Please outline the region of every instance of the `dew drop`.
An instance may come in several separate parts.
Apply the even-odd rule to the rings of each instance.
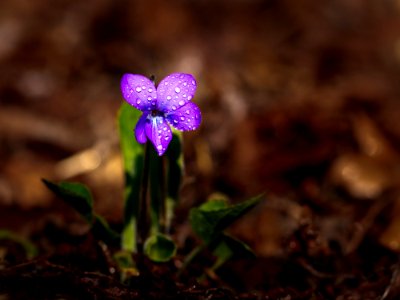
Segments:
[[[182,100],[180,102],[179,100],[179,105],[182,106],[186,103]]]
[[[140,93],[142,91],[141,87],[137,86],[139,87],[136,87],[135,91],[136,89],[136,92]]]
[[[146,88],[146,86],[143,85],[142,88],[144,91]]]
[[[196,84],[196,83],[193,79],[191,83],[194,85]]]
[[[167,100],[171,100],[171,96],[167,96],[166,98]]]
[[[152,99],[153,98],[149,96],[147,99],[147,100],[151,101]]]
[[[149,88],[148,91],[150,93],[153,91],[152,88]]]
[[[190,110],[186,110],[186,114],[190,115]]]
[[[181,91],[179,87],[175,87],[175,91],[176,93],[180,93],[180,91]]]
[[[158,150],[162,150],[162,145],[158,145],[157,148]]]
[[[166,141],[170,139],[169,138],[167,135],[165,138]]]
[[[172,110],[176,110],[176,106],[172,106]]]
[[[182,120],[183,122],[185,119],[183,116],[179,118]]]
[[[190,100],[192,99],[192,96],[189,95],[187,99]]]
[[[187,94],[183,94],[183,97],[186,98],[187,96]]]
[[[187,86],[187,82],[184,82],[183,85],[186,86]]]
[[[141,103],[141,100],[139,99],[137,99],[136,103],[139,104]]]
[[[173,121],[176,125],[178,122],[175,118]]]

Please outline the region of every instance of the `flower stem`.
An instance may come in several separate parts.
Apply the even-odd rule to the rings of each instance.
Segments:
[[[138,246],[139,252],[143,252],[143,246],[147,236],[148,232],[148,206],[147,195],[148,191],[149,173],[149,166],[150,146],[148,141],[145,146],[144,153],[144,158],[143,171],[141,189],[139,203],[138,226],[139,235],[138,242]]]

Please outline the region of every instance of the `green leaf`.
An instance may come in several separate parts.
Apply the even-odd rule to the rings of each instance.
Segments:
[[[38,250],[35,245],[28,240],[8,230],[0,230],[0,240],[9,240],[18,244],[23,247],[28,258],[30,259],[38,255]]]
[[[65,202],[73,208],[80,214],[90,223],[93,221],[93,201],[92,196],[89,189],[85,185],[78,183],[66,182],[56,183],[49,181],[45,179],[42,179],[43,183],[53,192]]]
[[[140,275],[140,273],[138,269],[130,251],[124,250],[123,250],[116,252],[113,256],[113,257],[117,265],[121,272],[120,271],[121,277],[121,282],[127,284],[130,282],[128,282],[132,277],[136,277]]]
[[[94,214],[94,221],[91,229],[93,234],[96,238],[104,241],[109,244],[115,243],[119,238],[119,234],[110,228],[110,227],[106,220],[102,217],[96,214]]]
[[[144,251],[147,256],[152,260],[156,262],[165,262],[170,260],[176,253],[176,245],[173,240],[169,237],[165,235],[159,233],[149,237],[146,241],[144,245]]]
[[[251,209],[260,202],[262,196],[257,196],[241,203],[229,206],[225,206],[222,200],[214,200],[204,203],[200,207],[191,209],[189,218],[193,229],[198,236],[205,242],[208,244],[215,240],[218,236],[224,230],[230,225]]]
[[[91,225],[91,231],[96,238],[107,242],[112,243],[118,240],[119,234],[112,230],[105,219],[93,212],[93,198],[88,188],[84,185],[79,183],[63,182],[57,184],[47,180],[43,179],[44,184],[53,192],[84,217],[87,222]]]
[[[211,269],[214,271],[217,269],[227,261],[232,258],[236,257],[247,258],[255,258],[255,254],[249,246],[243,242],[229,235],[225,234],[221,234],[218,239],[218,243],[213,252],[217,259],[215,263]]]
[[[125,180],[124,197],[125,204],[124,207],[124,226],[122,236],[121,245],[123,249],[136,252],[137,248],[137,224],[139,209],[140,188],[141,188],[143,168],[144,154],[144,146],[138,143],[137,142],[134,135],[134,129],[142,112],[124,102],[121,106],[119,111],[118,120],[120,140],[120,144],[123,160],[123,164]]]

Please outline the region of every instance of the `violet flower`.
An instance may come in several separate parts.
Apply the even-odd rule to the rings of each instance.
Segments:
[[[167,148],[172,138],[172,133],[169,124],[181,131],[188,131],[197,129],[201,122],[201,113],[199,107],[190,101],[194,96],[196,89],[196,82],[193,76],[189,74],[179,73],[173,73],[164,78],[156,88],[151,80],[144,76],[133,74],[124,74],[121,80],[121,89],[123,97],[130,105],[143,112],[135,128],[135,136],[137,141],[142,144],[146,143],[148,138],[152,142],[159,156],[163,155]]]

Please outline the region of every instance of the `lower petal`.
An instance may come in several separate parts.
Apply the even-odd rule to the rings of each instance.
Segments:
[[[145,128],[147,138],[151,141],[155,148],[159,156],[163,155],[167,148],[172,138],[172,132],[168,124],[163,116],[156,116],[150,118],[150,122],[147,122]]]
[[[139,120],[136,125],[135,130],[135,136],[138,143],[142,144],[146,143],[147,139],[145,129],[146,123],[148,120],[148,115],[149,114],[145,113],[139,118]]]
[[[198,128],[201,122],[201,113],[199,108],[194,102],[190,102],[185,105],[174,111],[169,112],[166,114],[166,118],[170,124],[179,130],[183,131],[187,131],[194,130]]]

